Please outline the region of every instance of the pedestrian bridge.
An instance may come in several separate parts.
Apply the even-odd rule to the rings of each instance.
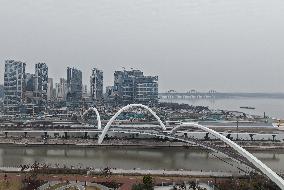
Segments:
[[[284,190],[284,180],[273,171],[267,166],[250,153],[234,142],[217,132],[204,126],[194,123],[183,123],[180,125],[176,127],[168,133],[165,126],[155,112],[148,107],[144,105],[138,104],[130,104],[120,109],[110,120],[104,128],[99,138],[98,143],[98,144],[102,144],[106,134],[114,120],[124,111],[130,108],[135,107],[139,107],[143,108],[147,110],[159,121],[161,130],[161,136],[164,138],[170,138],[177,139],[177,137],[175,137],[175,133],[179,130],[184,129],[195,128],[200,129],[209,133],[216,137],[222,141],[234,150],[235,152],[228,154],[233,157],[231,158],[236,158],[236,155],[241,155],[244,159],[245,163],[247,163],[247,165],[252,167],[264,174],[274,182],[282,189]],[[208,147],[202,143],[194,142],[195,143],[200,145],[203,147],[212,149],[211,148],[213,147]],[[178,139],[181,141],[189,143],[193,143],[190,141],[188,141],[184,139]],[[151,135],[153,134],[148,134]]]
[[[130,104],[120,109],[109,121],[103,129],[101,129],[101,122],[99,113],[96,108],[91,108],[81,116],[83,117],[87,112],[92,111],[96,112],[98,123],[98,130],[73,131],[71,132],[87,133],[92,131],[100,133],[98,140],[98,144],[101,145],[103,142],[107,133],[110,129],[112,125],[115,120],[122,112],[127,110],[131,108],[136,108],[136,107],[144,109],[148,111],[156,118],[159,123],[159,126],[157,126],[157,130],[152,131],[130,130],[118,130],[115,132],[126,133],[135,133],[139,135],[147,135],[157,137],[163,139],[178,141],[194,145],[197,145],[202,147],[216,152],[220,152],[228,156],[236,161],[241,164],[244,164],[256,171],[260,172],[265,175],[274,182],[282,189],[284,190],[284,180],[273,171],[267,166],[250,153],[234,142],[221,134],[207,127],[200,125],[196,123],[182,123],[170,131],[166,130],[165,126],[159,117],[152,109],[147,106],[140,104]],[[210,134],[218,139],[224,143],[229,147],[231,147],[233,151],[224,150],[217,146],[209,142],[203,141],[198,140],[193,138],[188,138],[187,136],[181,137],[176,135],[177,131],[184,130],[192,129],[193,128],[198,129]],[[46,134],[48,132],[44,130],[37,130],[36,132],[42,132]],[[57,132],[64,132],[66,135],[68,131],[59,131]],[[25,131],[26,133],[34,131]],[[4,132],[8,134],[8,131]]]

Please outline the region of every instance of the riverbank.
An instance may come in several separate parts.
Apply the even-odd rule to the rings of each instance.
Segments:
[[[58,143],[54,144],[40,143],[33,143],[35,142],[27,143],[28,142],[22,143],[12,143],[0,142],[0,147],[21,147],[32,148],[37,147],[60,148],[58,149],[65,148],[70,148],[79,149],[83,148],[90,149],[106,149],[110,148],[125,149],[154,149],[152,150],[159,149],[173,149],[171,148],[178,149],[199,150],[204,148],[200,146],[177,143],[151,144],[136,143],[130,144],[100,144],[102,145],[97,144],[77,143],[79,144],[73,143]],[[240,145],[244,148],[249,151],[261,152],[265,151],[268,152],[270,151],[276,153],[284,153],[284,144],[282,143],[277,145],[277,143],[266,143],[266,145],[265,146],[263,142],[254,142],[253,145],[251,143],[247,143],[247,145],[243,145],[247,142],[241,141],[240,140]],[[231,149],[231,148],[225,145],[218,145],[219,148],[226,149]]]
[[[174,177],[195,177],[200,178],[213,177],[228,178],[234,176],[240,177],[245,176],[247,176],[243,173],[221,172],[223,171],[200,171],[178,170],[158,170],[148,169],[148,170],[136,168],[132,169],[126,169],[110,168],[108,172],[109,174],[114,175],[120,175],[137,176],[141,176],[145,175],[150,174],[153,176]],[[19,167],[0,167],[0,173],[20,173],[31,172],[31,169],[27,169],[23,172],[21,172],[21,168]],[[100,168],[95,168],[90,170],[86,170],[85,176],[93,176],[104,175],[104,169]],[[54,171],[58,168],[51,168],[49,169],[45,169],[44,175],[45,174],[49,174],[51,173],[47,170]],[[59,168],[59,169],[62,173],[64,170],[63,168]],[[54,173],[53,175],[59,175],[59,174]],[[61,174],[60,175],[64,175],[65,173]],[[82,173],[79,174],[82,175]],[[40,171],[39,174],[41,173]]]

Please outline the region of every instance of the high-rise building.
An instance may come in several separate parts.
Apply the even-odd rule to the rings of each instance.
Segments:
[[[34,114],[39,112],[42,110],[42,106],[41,106],[37,103],[40,101],[41,97],[36,95],[38,94],[35,92],[35,88],[36,80],[35,74],[27,73],[25,75],[25,83],[24,102],[23,106],[22,111],[28,114]]]
[[[107,97],[108,97],[112,96],[114,91],[114,87],[112,86],[106,86],[106,94],[105,92],[106,96]]]
[[[69,68],[68,66],[67,71],[67,89],[68,87],[67,100],[69,101],[73,101],[77,102],[81,100],[82,98],[82,73],[80,70],[73,68]]]
[[[1,84],[0,87],[0,112],[4,111],[3,110],[3,106],[4,96],[4,85]]]
[[[88,93],[88,89],[87,85],[83,85],[82,88],[82,93],[85,95],[89,94]]]
[[[4,85],[0,85],[0,98],[1,100],[4,96]]]
[[[62,78],[60,78],[60,82],[55,84],[55,96],[58,101],[64,101],[66,100],[67,92],[67,83],[66,79]]]
[[[25,69],[26,65],[24,62],[11,60],[7,60],[5,61],[4,82],[4,106],[6,111],[11,113],[14,112],[19,112],[24,100],[25,84]]]
[[[134,102],[145,104],[154,104],[158,103],[158,76],[142,76],[144,77],[139,77],[135,79],[135,86],[134,93],[135,91],[134,98]]]
[[[99,70],[95,68],[93,68],[92,71],[92,73],[90,77],[90,83],[91,97],[93,101],[101,101],[103,98],[103,71]]]
[[[27,104],[31,104],[35,105],[37,104],[37,100],[35,99],[39,99],[35,97],[36,93],[35,92],[35,74],[27,73],[24,75],[26,76],[25,79],[25,86],[24,99],[24,103]]]
[[[54,91],[53,82],[53,78],[48,78],[48,82],[47,95],[47,100],[50,101],[54,99],[55,98]]]
[[[134,101],[135,79],[138,77],[142,77],[144,73],[138,70],[134,70],[128,71],[124,70],[122,71],[115,71],[114,76],[114,94],[125,104],[129,104],[134,103]]]
[[[46,105],[47,101],[48,82],[48,68],[46,64],[47,63],[37,63],[35,66],[35,89],[36,97],[39,97],[37,104],[44,107]]]
[[[83,85],[82,88],[82,97],[85,98],[89,97],[88,88],[88,86],[87,85]]]
[[[33,92],[35,89],[35,74],[27,73],[26,72],[25,83],[26,87],[26,91],[30,91]]]
[[[156,76],[144,76],[143,72],[139,70],[133,70],[129,71],[123,70],[125,71],[115,71],[114,76],[114,96],[117,97],[118,101],[120,101],[124,104],[138,103],[149,104],[156,104],[158,101],[158,77]]]

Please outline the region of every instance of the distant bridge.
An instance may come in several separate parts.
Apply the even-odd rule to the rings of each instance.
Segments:
[[[235,98],[239,97],[244,98],[284,98],[284,93],[226,93],[218,92],[211,90],[213,91],[205,92],[199,92],[195,91],[183,92],[170,91],[162,93],[159,93],[159,98],[162,99],[195,99],[214,98]]]

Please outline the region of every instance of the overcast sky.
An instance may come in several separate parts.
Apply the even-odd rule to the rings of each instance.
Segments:
[[[66,77],[66,66],[77,67],[83,71],[84,83],[88,85],[91,68],[96,67],[104,71],[105,85],[113,85],[113,70],[119,70],[123,67],[143,70],[146,75],[159,75],[160,93],[173,88],[178,91],[186,91],[190,89],[196,89],[202,91],[213,89],[221,91],[262,92],[284,92],[284,0],[279,0],[0,0],[0,83],[3,83],[4,60],[8,58],[27,62],[27,72],[34,72],[34,64],[38,62],[46,62],[49,67],[49,76],[55,78]]]

